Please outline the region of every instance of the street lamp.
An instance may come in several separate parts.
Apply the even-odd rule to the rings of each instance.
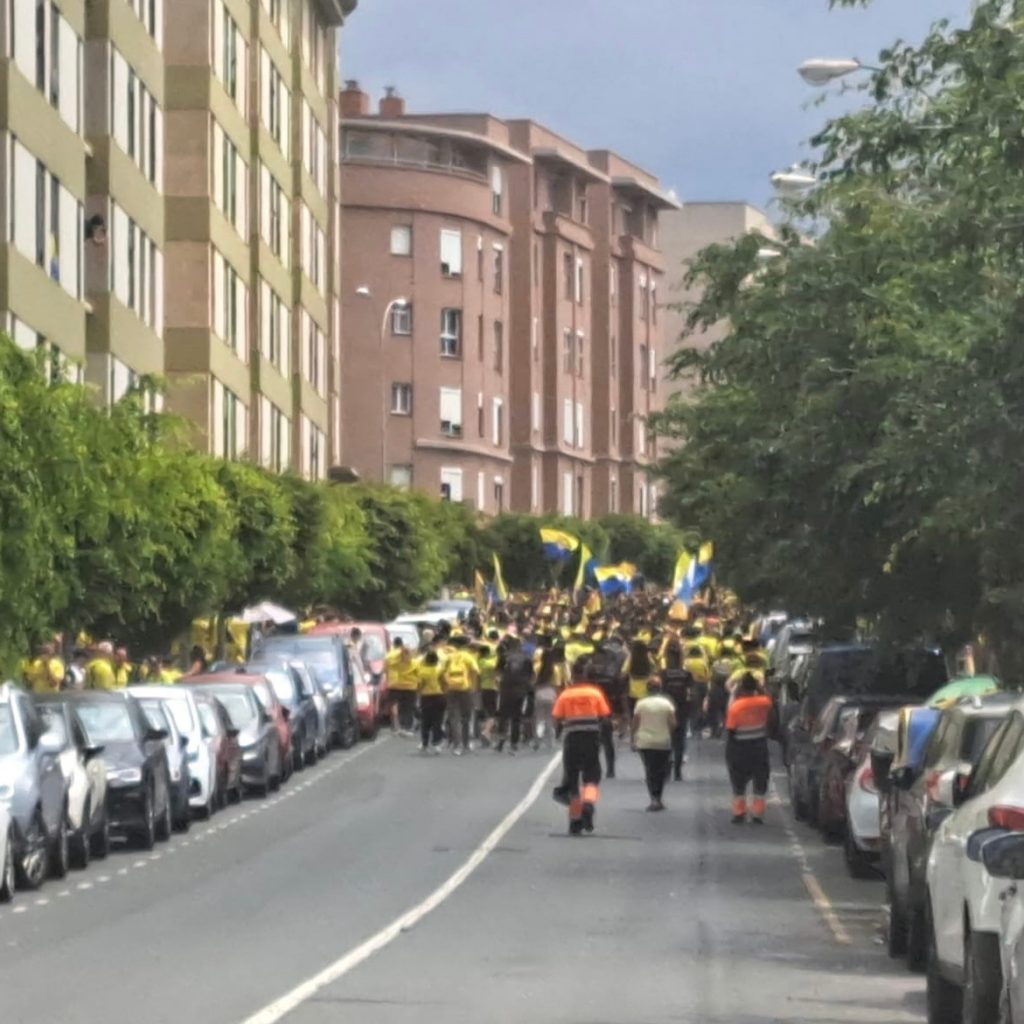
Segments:
[[[779,193],[789,195],[796,195],[813,187],[818,183],[817,178],[799,164],[794,164],[788,170],[774,173],[770,176],[771,184]]]
[[[387,483],[387,430],[390,394],[387,376],[385,372],[385,340],[388,321],[392,311],[395,307],[408,305],[408,300],[404,297],[396,297],[387,303],[382,316],[379,337],[379,362],[381,371],[383,394],[380,429],[381,443],[381,483]],[[355,294],[360,298],[372,299],[372,292],[369,286],[363,285],[356,288]]]
[[[857,58],[843,58],[839,59],[821,58],[814,58],[805,61],[797,67],[798,72],[802,79],[808,84],[815,87],[824,87],[832,82],[855,72],[862,70],[877,72],[882,69],[864,63]]]

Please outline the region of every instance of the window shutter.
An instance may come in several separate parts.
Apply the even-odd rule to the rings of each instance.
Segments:
[[[563,442],[567,444],[571,445],[573,441],[574,417],[573,403],[571,399],[563,399]]]
[[[79,41],[77,36],[69,23],[62,16],[59,20],[58,52],[61,68],[59,102],[59,111],[63,120],[74,131],[78,131],[80,81],[77,73]]]
[[[582,403],[577,402],[575,406],[575,436],[574,440],[576,447],[580,448],[584,447],[584,407]]]

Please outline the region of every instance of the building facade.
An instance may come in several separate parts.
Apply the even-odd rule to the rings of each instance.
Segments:
[[[166,375],[169,408],[190,420],[196,445],[221,457],[252,459],[269,468],[322,479],[340,448],[340,309],[337,295],[339,218],[335,62],[338,31],[357,0],[121,0],[9,0],[0,11],[4,76],[2,154],[4,249],[0,261],[0,315],[19,346],[53,350],[52,368],[94,386],[99,401],[117,401],[145,375]]]
[[[611,153],[587,151],[531,120],[501,121],[485,114],[408,115],[400,97],[388,95],[375,113],[356,82],[342,94],[344,231],[342,251],[346,329],[343,375],[344,460],[361,474],[469,502],[484,513],[513,510],[589,516],[615,510],[653,515],[653,446],[642,419],[660,407],[661,390],[648,379],[664,348],[656,305],[663,264],[657,249],[657,215],[678,205],[661,191],[655,178]],[[476,388],[477,431],[443,443],[444,460],[436,459],[436,393],[448,376],[470,382],[461,417],[470,417]],[[439,232],[475,239],[478,279],[492,295],[481,306],[461,278],[457,291],[437,268]],[[476,346],[462,346],[457,357],[439,350],[431,335],[445,301],[458,302],[464,324],[477,317]],[[378,326],[396,298],[414,307],[399,314],[411,326],[408,345],[414,361],[388,340],[394,325]],[[491,265],[493,249],[508,277],[499,294]],[[477,487],[451,487],[460,473]],[[491,422],[490,452],[479,450]],[[502,432],[493,403],[500,402]],[[500,322],[500,342],[491,339]]]
[[[510,146],[507,126],[489,117],[453,119],[444,123],[405,116],[402,99],[393,95],[383,98],[376,114],[370,117],[369,97],[351,82],[342,94],[342,188],[345,224],[342,249],[343,315],[346,327],[342,366],[343,461],[363,478],[416,488],[495,514],[510,508],[512,481],[510,378],[512,374],[509,175],[527,160]]]

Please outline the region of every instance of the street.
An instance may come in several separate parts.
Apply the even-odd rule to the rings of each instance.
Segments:
[[[888,961],[880,942],[882,886],[846,878],[839,849],[824,847],[773,798],[765,828],[729,824],[727,781],[718,742],[693,743],[685,784],[669,784],[665,814],[648,814],[638,758],[620,746],[619,777],[604,784],[594,837],[568,838],[562,810],[550,800],[549,754],[422,758],[410,742],[390,737],[329,758],[265,802],[248,801],[148,854],[119,849],[107,860],[22,897],[0,912],[2,1017],[6,1024],[126,1024],[192,1021],[207,1024],[316,1024],[356,1018],[368,1024],[420,1021],[675,1022],[766,1024],[777,1022],[901,1024],[923,1020],[923,983]]]

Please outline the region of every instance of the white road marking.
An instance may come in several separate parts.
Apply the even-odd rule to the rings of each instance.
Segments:
[[[94,883],[90,882],[82,882],[77,885],[77,890],[84,891],[92,889]]]
[[[770,786],[771,793],[770,802],[779,808],[785,833],[790,842],[790,850],[798,864],[804,885],[816,909],[838,944],[847,946],[851,941],[850,936],[811,867],[807,854],[784,808],[784,804],[772,779]]]
[[[34,901],[36,906],[45,906],[49,904],[49,899],[44,897],[40,897]]]
[[[345,975],[388,945],[402,933],[409,930],[452,895],[477,869],[532,806],[561,760],[561,753],[555,755],[534,781],[527,793],[454,873],[425,899],[359,945],[349,951],[315,975],[244,1020],[243,1024],[276,1024],[296,1008]]]
[[[16,914],[20,914],[24,913],[28,908],[23,905],[19,905],[12,908],[12,913]]]

